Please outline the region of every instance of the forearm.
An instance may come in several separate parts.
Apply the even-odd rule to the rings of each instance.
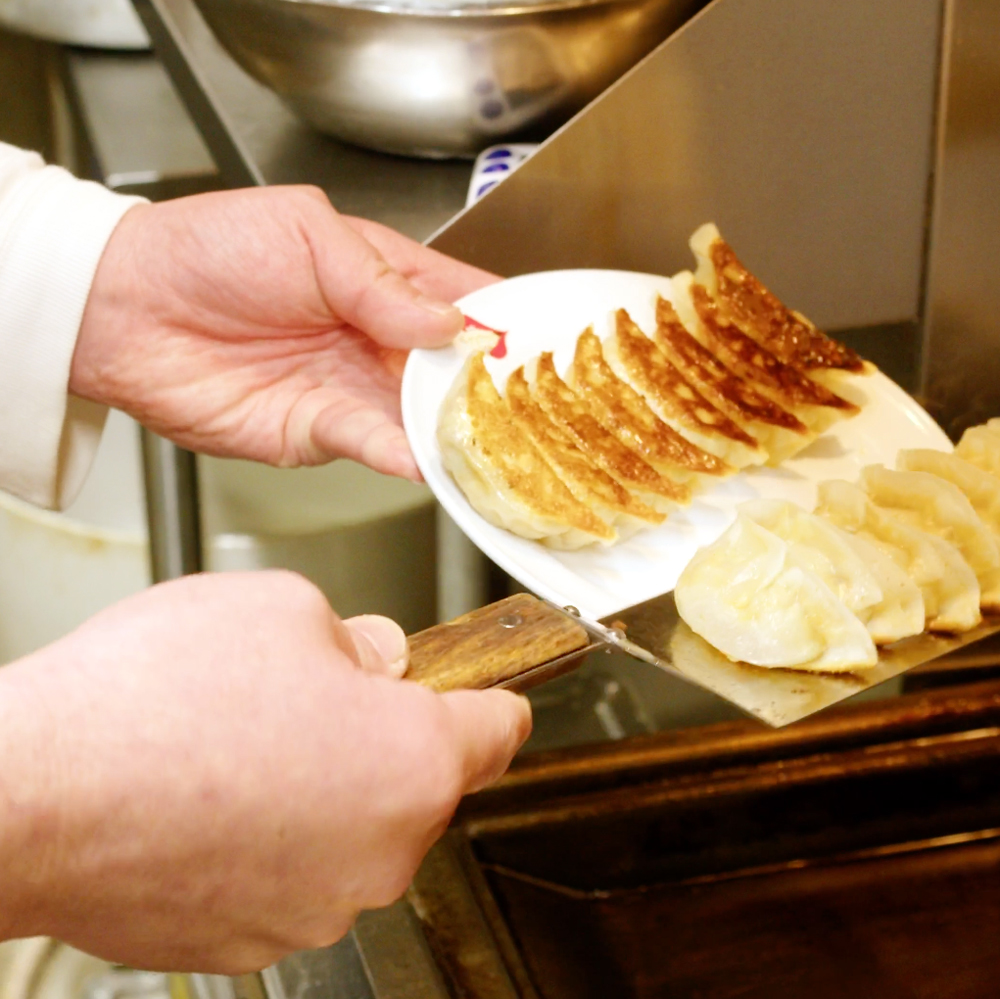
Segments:
[[[41,934],[46,931],[43,903],[58,880],[55,870],[60,822],[59,810],[56,720],[32,681],[31,672],[42,652],[0,670],[0,940]]]

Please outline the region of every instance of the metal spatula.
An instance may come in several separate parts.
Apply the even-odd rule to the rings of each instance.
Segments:
[[[693,632],[678,616],[672,592],[633,606],[599,622],[585,620],[574,608],[561,608],[522,593],[411,636],[408,678],[437,690],[501,688],[523,690],[574,669],[589,652],[612,646],[714,693],[771,726],[781,727],[877,685],[918,666],[1000,631],[1000,616],[987,617],[977,629],[955,636],[921,634],[881,649],[876,667],[845,674],[824,674],[784,669],[769,669],[730,661]]]

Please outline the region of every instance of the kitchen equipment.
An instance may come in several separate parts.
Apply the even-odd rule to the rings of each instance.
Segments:
[[[466,201],[466,208],[471,206],[520,166],[537,148],[537,144],[523,143],[508,143],[489,147],[481,152],[477,157],[473,169]]]
[[[41,510],[0,491],[0,663],[10,661],[58,639],[107,606],[145,588],[150,583],[142,505],[141,473],[139,469],[136,424],[115,410],[110,414],[93,466],[81,493],[66,511],[59,513]]]
[[[429,853],[404,901],[362,915],[348,939],[332,947],[299,953],[258,975],[215,981],[204,999],[596,999],[839,999],[853,994],[891,999],[995,999],[997,934],[1000,930],[1000,793],[1000,681],[836,708],[783,731],[768,730],[750,719],[520,757],[500,783],[464,800],[448,835]]]
[[[392,617],[408,630],[416,630],[437,621],[435,503],[426,487],[381,475],[346,459],[317,468],[277,469],[248,462],[200,457],[202,527],[205,535],[207,568],[217,571],[243,571],[278,566],[298,571],[318,585],[341,616],[375,612]]]
[[[174,990],[180,981],[165,974],[130,970],[118,967],[50,938],[36,937],[11,940],[0,943],[0,999],[172,999],[179,999]]]
[[[488,999],[728,999],[838,999],[853,994],[900,999],[988,999],[995,995],[995,936],[1000,927],[1000,794],[1000,683],[840,710],[778,733],[745,723],[710,726],[697,734],[677,733],[526,758],[500,784],[466,801],[449,836],[431,854],[416,879],[409,898],[451,994]]]
[[[666,593],[595,622],[580,615],[575,607],[562,608],[521,593],[411,636],[408,678],[437,690],[499,687],[521,691],[577,667],[585,655],[602,648],[615,648],[714,693],[775,728],[784,726],[879,685],[910,670],[1000,632],[1000,616],[986,616],[980,626],[959,636],[945,637],[926,633],[908,638],[880,650],[878,664],[870,669],[838,675],[759,667],[732,662],[699,637],[679,618],[672,593]]]
[[[84,3],[74,0],[0,0],[0,25],[47,40],[67,44],[113,49],[145,49],[149,47],[149,40],[129,0],[88,0]]]
[[[985,198],[1000,172],[1000,104],[995,83],[1000,66],[1000,18],[989,0],[846,0],[834,4],[824,0],[716,0],[535,152],[517,172],[434,236],[434,248],[505,276],[572,267],[609,267],[668,274],[689,265],[685,239],[703,220],[713,218],[750,267],[819,325],[869,356],[893,357],[891,375],[920,398],[951,437],[999,411],[995,317],[1000,293],[994,269],[1000,250],[1000,201]]]
[[[698,0],[551,0],[544,2],[427,6],[416,1],[354,3],[313,0],[198,0],[199,7],[220,41],[250,74],[276,91],[290,107],[321,130],[366,147],[402,154],[432,157],[471,156],[490,144],[519,136],[545,136],[600,93],[702,5]]]

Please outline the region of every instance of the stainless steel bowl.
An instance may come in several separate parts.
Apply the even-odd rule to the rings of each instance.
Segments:
[[[196,0],[220,41],[249,73],[278,93],[293,110],[322,131],[359,145],[390,152],[429,157],[470,156],[494,142],[542,137],[585,105],[704,4],[706,0],[554,0],[498,6],[460,6],[460,0],[450,10],[405,5],[409,0],[373,5],[312,0]]]

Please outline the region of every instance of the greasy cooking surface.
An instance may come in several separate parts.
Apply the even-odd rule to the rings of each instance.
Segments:
[[[1000,928],[1000,843],[994,840],[894,857],[860,860],[716,883],[668,886],[611,898],[585,898],[496,873],[490,879],[517,934],[541,999],[843,999],[849,995],[887,999],[991,999],[996,993],[996,941]]]
[[[702,285],[692,284],[691,293],[698,316],[704,327],[709,349],[740,375],[773,392],[792,406],[807,405],[823,406],[846,411],[857,411],[857,406],[835,394],[805,375],[791,363],[787,363],[749,337],[725,317]]]
[[[657,302],[657,343],[675,367],[720,409],[737,419],[756,420],[805,434],[809,430],[798,418],[754,389],[749,383],[732,372],[694,338],[684,327],[671,304],[661,297]]]
[[[640,491],[657,495],[676,502],[685,503],[690,502],[690,488],[665,477],[603,427],[591,413],[586,403],[563,382],[556,371],[551,353],[543,352],[538,360],[535,391],[536,398],[553,419],[572,433],[580,447],[616,479]]]
[[[851,349],[825,335],[805,319],[787,308],[742,265],[729,245],[721,238],[711,244],[710,254],[718,282],[717,294],[727,312],[757,341],[786,363],[806,368],[836,368],[859,373],[864,369],[864,361]]]
[[[680,422],[702,433],[721,435],[755,449],[757,442],[692,388],[654,342],[644,335],[624,310],[619,310],[616,317],[616,335],[618,355],[635,382],[667,412]]]
[[[534,991],[519,990],[522,999],[840,999],[849,995],[894,999],[994,999],[996,941],[1000,928],[1000,683],[993,682],[833,712],[782,732],[764,732],[747,723],[732,723],[601,747],[529,757],[495,788],[466,803],[458,829],[484,882],[485,910],[501,921],[496,937],[513,941],[516,963]]]
[[[573,366],[574,387],[599,414],[602,421],[609,425],[624,443],[644,456],[652,464],[669,475],[671,466],[691,474],[725,475],[731,470],[723,460],[700,449],[659,419],[640,395],[616,376],[604,358],[599,339],[591,328],[584,332],[577,341]]]
[[[891,743],[829,752],[795,753],[765,762],[736,761],[683,774],[676,765],[647,783],[634,783],[626,772],[619,775],[619,786],[579,795],[540,796],[507,814],[476,816],[466,824],[480,862],[579,896],[625,898],[654,886],[709,882],[741,872],[762,871],[793,860],[817,863],[829,857],[879,849],[903,841],[920,841],[985,829],[1000,829],[1000,727],[977,731],[938,735],[909,743]]]

